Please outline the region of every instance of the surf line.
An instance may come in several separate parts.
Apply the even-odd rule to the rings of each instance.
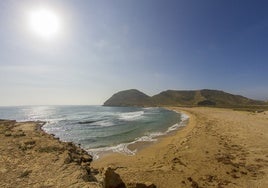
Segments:
[[[131,156],[136,154],[138,150],[136,148],[133,150],[131,150],[127,147],[130,145],[135,144],[139,142],[156,142],[158,137],[166,135],[170,133],[179,129],[179,128],[187,125],[189,118],[189,117],[187,114],[173,110],[171,111],[173,111],[179,114],[180,114],[180,122],[177,123],[171,126],[164,132],[155,132],[148,134],[150,135],[145,135],[141,137],[136,138],[134,141],[126,143],[122,143],[115,146],[104,147],[91,149],[88,149],[87,152],[92,155],[94,160],[100,159],[100,157],[106,153],[116,152]]]

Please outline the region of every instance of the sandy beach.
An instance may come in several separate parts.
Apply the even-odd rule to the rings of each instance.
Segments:
[[[93,168],[101,168],[107,166],[112,167],[120,175],[124,182],[153,182],[158,188],[177,187],[257,187],[268,187],[268,112],[255,113],[243,111],[235,111],[231,109],[205,108],[169,108],[177,111],[185,113],[190,116],[188,125],[181,129],[171,136],[165,137],[158,141],[157,143],[143,149],[134,156],[128,156],[116,153],[106,156],[92,163]]]
[[[268,112],[258,112],[235,111],[231,109],[208,108],[200,107],[198,108],[168,108],[187,114],[190,118],[187,125],[167,136],[161,137],[156,143],[152,143],[140,148],[136,155],[132,156],[116,153],[107,154],[98,160],[91,162],[92,158],[85,151],[71,143],[62,142],[41,130],[42,122],[29,122],[19,123],[15,121],[0,120],[0,187],[113,187],[125,185],[130,188],[151,187],[165,188],[196,187],[236,187],[261,188],[268,187]]]

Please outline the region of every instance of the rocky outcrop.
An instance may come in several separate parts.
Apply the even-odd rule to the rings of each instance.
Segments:
[[[93,159],[86,151],[70,142],[63,142],[51,135],[47,134],[40,129],[42,122],[29,122],[17,123],[16,121],[0,120],[0,150],[1,158],[6,160],[0,160],[0,187],[67,187],[102,188],[123,188],[127,187],[134,188],[141,188],[145,187],[152,188],[151,184],[145,183],[125,184],[118,173],[115,172],[115,169],[108,167],[101,169],[94,169],[90,166]]]
[[[4,120],[0,120],[0,148],[1,158],[6,160],[0,160],[0,187],[71,187],[69,186],[78,187],[101,187],[100,183],[96,181],[95,174],[92,173],[92,169],[90,165],[92,158],[86,151],[70,142],[62,142],[55,138],[51,135],[47,134],[40,129],[43,123],[41,122],[27,122],[19,123],[15,121]]]
[[[149,182],[123,182],[123,181],[118,173],[116,173],[116,168],[106,167],[101,169],[100,170],[100,171],[96,177],[101,184],[102,184],[103,188],[156,188],[156,187],[153,183]]]
[[[103,179],[103,187],[106,188],[126,188],[126,185],[125,184],[119,175],[119,174],[116,173],[112,168],[108,167],[109,168],[105,168],[102,173]]]
[[[129,183],[127,184],[127,188],[156,188],[156,187],[153,183],[149,182],[144,182],[146,183]]]

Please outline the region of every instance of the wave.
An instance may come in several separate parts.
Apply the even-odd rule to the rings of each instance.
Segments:
[[[104,153],[105,152],[111,152],[109,151],[121,153],[128,155],[135,155],[137,151],[137,149],[136,149],[133,151],[128,148],[129,145],[139,142],[153,142],[157,141],[157,137],[165,135],[171,132],[176,130],[180,127],[185,126],[189,118],[189,116],[185,114],[181,113],[181,118],[180,122],[173,125],[166,130],[168,131],[162,132],[154,132],[144,136],[136,138],[134,141],[127,143],[123,143],[115,146],[98,148],[90,149],[87,150],[93,157],[95,160],[99,158],[100,154]]]
[[[91,124],[99,121],[101,120],[89,120],[87,121],[81,121],[77,123],[79,124]]]
[[[119,114],[119,118],[118,119],[127,121],[131,121],[141,119],[143,117],[144,111],[138,111],[134,112],[128,112]]]
[[[104,127],[113,126],[116,124],[114,122],[107,120],[100,120],[102,121],[98,121],[94,123],[95,126],[99,126]]]
[[[177,123],[168,128],[169,129],[165,132],[168,133],[178,129],[180,127],[185,126],[189,118],[189,116],[185,114],[181,113],[181,119],[180,123]]]
[[[127,155],[135,155],[137,151],[137,149],[133,150],[133,151],[128,148],[129,145],[134,144],[138,142],[153,142],[157,141],[156,137],[163,135],[165,134],[160,132],[156,132],[148,135],[137,138],[133,141],[128,143],[122,143],[115,146],[107,147],[103,147],[91,149],[88,149],[87,152],[91,155],[92,155],[94,160],[95,160],[99,159],[100,155],[106,152],[114,152],[121,153]]]
[[[135,142],[146,142],[146,141],[150,142],[157,141],[156,137],[158,137],[163,135],[166,133],[160,132],[155,132],[153,133],[152,133],[148,135],[146,135],[136,139]]]
[[[188,120],[189,118],[189,116],[185,114],[181,113],[181,121],[184,122]]]
[[[147,110],[154,110],[160,108],[158,107],[145,107],[142,109]]]
[[[89,120],[77,122],[78,124],[83,125],[98,126],[104,127],[116,125],[110,120],[104,119],[101,120]]]
[[[88,149],[87,152],[91,155],[92,155],[94,160],[98,159],[101,153],[110,152],[110,151],[115,152],[122,153],[128,155],[136,155],[134,154],[138,151],[136,149],[133,151],[132,152],[129,148],[128,150],[128,145],[132,143],[123,143],[118,145],[110,147],[105,147],[92,149]]]

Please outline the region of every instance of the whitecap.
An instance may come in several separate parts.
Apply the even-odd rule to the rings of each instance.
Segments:
[[[135,112],[128,112],[119,114],[119,118],[117,118],[121,120],[130,121],[137,120],[142,118],[144,114],[144,111],[137,111]]]
[[[128,145],[132,143],[123,143],[115,146],[107,147],[105,147],[92,149],[88,149],[87,152],[92,155],[94,160],[98,159],[100,154],[103,153],[111,151],[111,152],[115,152],[122,153],[128,155],[136,155],[134,154],[138,151],[136,149],[133,151],[132,152],[129,148],[128,150]]]
[[[133,150],[135,151],[131,151],[128,147],[131,143],[132,144],[139,142],[153,142],[157,141],[157,137],[165,135],[172,131],[174,131],[178,129],[179,127],[184,126],[185,126],[187,121],[189,118],[189,116],[185,114],[181,113],[181,120],[180,122],[175,124],[168,128],[168,130],[164,132],[154,132],[144,136],[136,138],[134,141],[128,143],[124,143],[114,146],[110,147],[106,147],[91,149],[86,150],[92,155],[95,160],[98,159],[100,154],[106,152],[110,152],[108,151],[122,153],[128,155],[135,155],[135,154],[137,151],[137,149]],[[133,113],[139,114],[136,112],[131,112],[129,113],[123,113],[124,115],[132,113],[133,117],[135,114]],[[144,111],[138,111],[141,116],[144,113],[140,113]]]
[[[111,121],[107,120],[103,120],[101,121],[95,122],[94,125],[105,127],[112,126],[116,124]]]
[[[144,141],[152,142],[157,141],[156,137],[164,135],[164,133],[162,132],[154,132],[152,133],[151,133],[148,135],[143,136],[138,138],[136,138],[135,142],[146,142]]]

